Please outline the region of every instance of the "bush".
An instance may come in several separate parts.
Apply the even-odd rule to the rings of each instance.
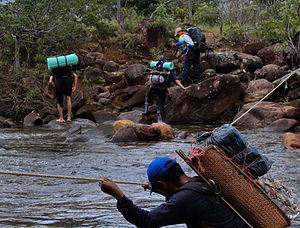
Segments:
[[[204,25],[215,26],[219,21],[219,14],[217,9],[213,4],[201,3],[202,4],[196,3],[193,7],[194,10],[192,18],[193,19],[193,23],[200,25]]]
[[[280,42],[284,41],[284,36],[283,32],[280,28],[280,26],[277,21],[273,18],[270,18],[270,19],[262,21],[256,33],[262,38],[262,40],[270,42]]]

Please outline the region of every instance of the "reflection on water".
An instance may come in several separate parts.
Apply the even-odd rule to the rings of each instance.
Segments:
[[[147,180],[146,171],[147,165],[157,156],[167,156],[182,162],[174,151],[179,148],[186,152],[190,149],[190,144],[184,140],[180,140],[146,143],[115,144],[108,142],[106,138],[98,134],[91,135],[89,143],[73,144],[64,144],[58,136],[62,133],[44,128],[0,129],[0,169],[14,171],[97,178],[101,175],[108,176],[113,179],[139,182],[143,182]],[[51,226],[64,227],[134,227],[126,221],[116,209],[116,201],[99,190],[98,184],[84,181],[0,175],[0,227],[28,226],[45,227]],[[283,134],[261,129],[255,130],[239,129],[247,141],[257,148],[259,152],[268,156],[274,163],[272,168],[267,175],[271,176],[280,180],[297,194],[300,188],[299,171],[299,150],[283,150],[281,143]],[[162,203],[163,197],[155,194],[150,195],[139,186],[122,184],[121,187],[129,198],[133,199],[136,204],[146,209],[150,209]],[[213,126],[194,125],[189,127],[183,126],[173,126],[177,133],[184,130],[191,132],[201,132],[211,130]],[[187,174],[195,175],[186,164],[182,165]],[[300,227],[299,217],[291,227]],[[185,227],[183,224],[175,227]]]

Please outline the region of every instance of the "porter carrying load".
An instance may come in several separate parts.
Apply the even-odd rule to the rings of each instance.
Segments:
[[[219,184],[221,188],[221,195],[225,201],[253,227],[264,228],[272,228],[276,227],[281,228],[289,226],[292,220],[299,212],[298,206],[294,203],[293,194],[285,194],[284,200],[279,200],[279,196],[274,200],[274,195],[282,195],[283,191],[277,194],[271,194],[265,190],[280,186],[277,181],[275,185],[257,178],[264,174],[271,168],[272,162],[262,155],[244,139],[234,127],[228,123],[219,128],[217,128],[210,132],[207,132],[199,136],[186,156],[181,153],[181,157],[205,180],[212,180]],[[291,198],[289,202],[284,202],[286,198]]]

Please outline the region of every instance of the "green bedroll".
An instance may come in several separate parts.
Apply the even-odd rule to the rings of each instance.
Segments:
[[[78,58],[76,54],[71,54],[67,55],[64,55],[56,57],[51,57],[47,58],[47,61],[48,69],[51,69],[59,67],[69,66],[76,65],[78,62]]]

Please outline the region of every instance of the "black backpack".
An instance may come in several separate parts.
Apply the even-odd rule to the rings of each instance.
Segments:
[[[206,52],[212,50],[206,43],[206,39],[204,34],[199,28],[195,27],[188,27],[186,30],[189,36],[190,36],[194,43],[194,49],[199,50],[201,52]]]

